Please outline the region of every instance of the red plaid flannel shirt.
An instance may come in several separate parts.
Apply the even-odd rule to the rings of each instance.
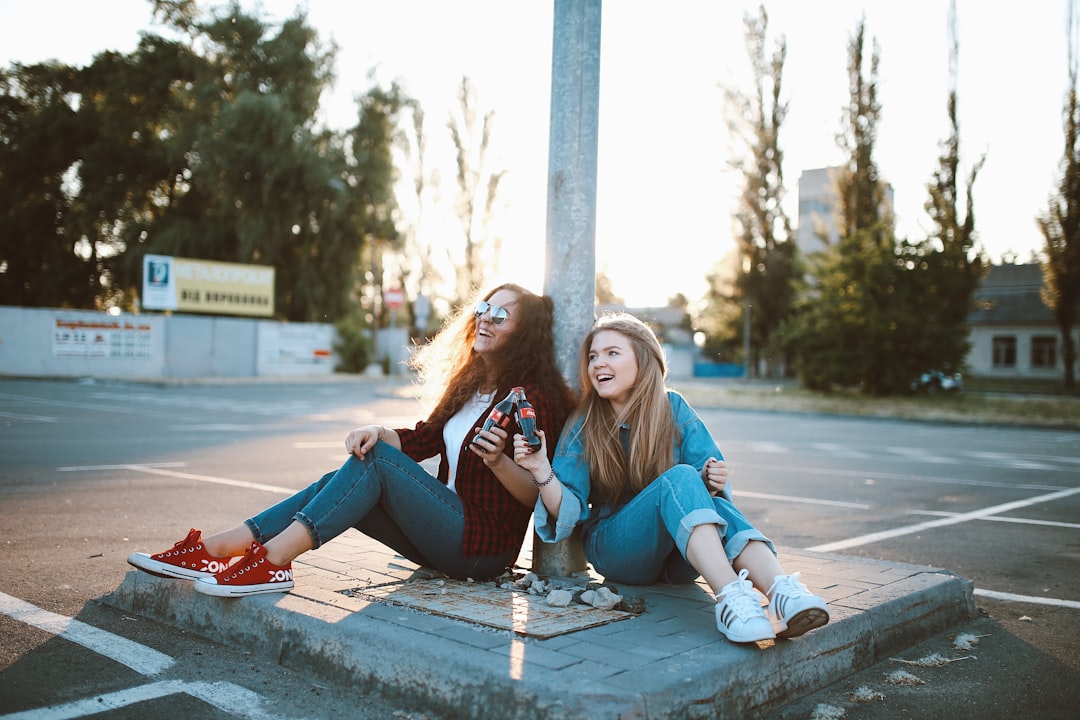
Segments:
[[[465,522],[463,545],[467,557],[491,557],[521,547],[533,508],[522,504],[510,494],[481,458],[466,448],[472,437],[471,431],[465,437],[459,453],[455,487],[464,509]],[[439,455],[438,479],[445,484],[448,480],[448,462],[443,437],[443,424],[421,421],[412,429],[396,429],[404,453],[417,462]],[[553,459],[556,443],[566,417],[556,417],[544,391],[535,384],[522,383],[526,396],[536,410],[537,428],[546,432],[548,460]],[[481,427],[492,407],[503,397],[495,397],[489,407],[476,419],[475,426]],[[511,437],[521,431],[513,420],[507,430]],[[503,453],[513,460],[512,442],[508,441]]]

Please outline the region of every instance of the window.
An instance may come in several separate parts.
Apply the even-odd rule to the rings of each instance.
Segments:
[[[1016,348],[1017,342],[1015,336],[993,336],[993,367],[998,368],[1015,368],[1016,364]]]
[[[1031,366],[1034,368],[1056,368],[1056,341],[1058,339],[1054,336],[1033,336],[1031,342]]]

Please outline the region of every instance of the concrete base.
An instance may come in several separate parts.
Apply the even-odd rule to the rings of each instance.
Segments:
[[[352,531],[294,563],[295,588],[292,593],[231,600],[196,594],[188,582],[163,579],[132,570],[105,603],[249,651],[254,655],[366,692],[394,706],[425,712],[437,717],[518,720],[593,720],[639,718],[753,718],[817,690],[977,615],[970,582],[940,569],[780,548],[781,563],[830,603],[831,623],[796,639],[759,646],[730,644],[716,631],[712,600],[703,584],[617,588],[625,595],[644,599],[646,611],[639,616],[542,639],[347,594],[342,591],[413,578],[424,572],[372,540]],[[522,569],[532,566],[526,550],[519,562]]]

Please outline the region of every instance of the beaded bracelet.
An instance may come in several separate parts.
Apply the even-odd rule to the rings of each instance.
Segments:
[[[547,478],[544,482],[537,482],[533,477],[533,482],[538,488],[542,488],[550,484],[555,477],[555,473],[553,468]]]

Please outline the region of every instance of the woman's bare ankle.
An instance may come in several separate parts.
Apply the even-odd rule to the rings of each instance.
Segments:
[[[229,558],[242,556],[254,540],[246,526],[242,529],[237,528],[203,537],[202,541],[207,552],[212,556],[218,558]]]
[[[293,558],[287,554],[283,553],[279,550],[276,553],[272,548],[267,548],[267,553],[266,557],[268,562],[278,567],[285,567],[289,566]]]

